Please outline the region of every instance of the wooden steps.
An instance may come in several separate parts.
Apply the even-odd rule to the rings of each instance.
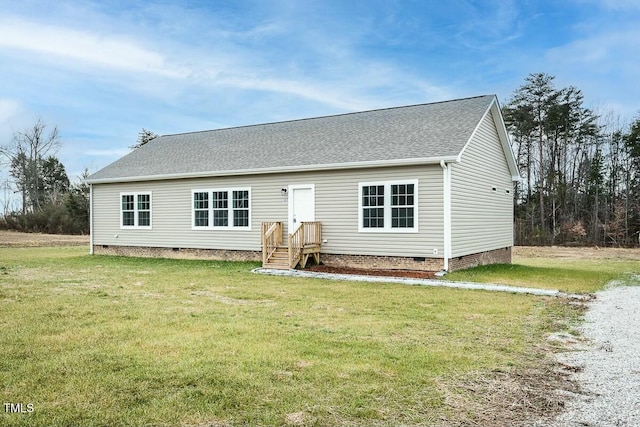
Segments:
[[[296,268],[299,264],[301,268],[305,268],[309,257],[312,256],[318,265],[320,261],[320,250],[322,239],[322,228],[320,222],[301,222],[299,226],[294,233],[288,236],[287,246],[283,246],[283,226],[282,222],[265,222],[261,223],[262,237],[263,268],[282,269],[289,269]]]
[[[289,269],[289,259],[288,248],[285,246],[278,246],[269,258],[266,263],[263,263],[263,268],[282,269]]]

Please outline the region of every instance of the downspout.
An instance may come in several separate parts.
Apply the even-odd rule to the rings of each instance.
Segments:
[[[443,268],[445,271],[449,271],[449,260],[451,257],[451,169],[450,164],[448,164],[443,160],[441,160],[440,164],[443,170],[443,229],[443,253],[444,261]]]
[[[93,219],[93,184],[89,184],[90,194],[90,207],[89,211],[90,229],[90,249],[89,254],[92,255],[94,254],[94,240]]]

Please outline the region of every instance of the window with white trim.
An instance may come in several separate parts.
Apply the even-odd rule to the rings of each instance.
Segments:
[[[397,181],[366,183],[359,183],[359,232],[418,232],[417,214],[418,210],[418,180],[408,180],[406,181]]]
[[[415,198],[415,188],[414,184],[393,184],[391,187],[391,228],[414,228]]]
[[[194,226],[199,227],[209,227],[209,192],[193,192],[194,210]]]
[[[235,188],[230,189],[192,190],[192,229],[241,229],[250,230],[250,188]]]
[[[249,227],[249,190],[233,190],[233,227]]]
[[[152,223],[151,196],[150,192],[138,193],[120,193],[120,203],[121,207],[120,211],[121,215],[120,224],[121,228],[151,228]]]
[[[229,226],[228,219],[229,215],[228,196],[228,191],[213,191],[212,194],[213,223],[213,227],[225,227]]]
[[[384,228],[384,185],[367,185],[362,187],[361,192],[362,196],[362,228]]]

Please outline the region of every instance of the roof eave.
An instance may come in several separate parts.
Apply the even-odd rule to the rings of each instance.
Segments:
[[[400,159],[383,161],[370,161],[358,162],[295,166],[289,166],[269,168],[219,171],[210,171],[168,174],[141,176],[133,176],[106,178],[86,179],[82,182],[89,184],[100,184],[166,180],[229,176],[251,175],[316,171],[333,170],[356,169],[380,167],[385,167],[440,164],[441,161],[448,162],[455,162],[459,160],[457,155],[446,156],[423,158]]]

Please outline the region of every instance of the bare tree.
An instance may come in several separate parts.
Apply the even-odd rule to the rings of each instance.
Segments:
[[[2,216],[6,217],[12,210],[12,201],[13,191],[11,186],[9,180],[4,180],[0,185],[1,190],[2,188]]]
[[[23,132],[15,131],[11,143],[0,147],[0,156],[4,158],[6,163],[10,168],[9,172],[22,196],[22,213],[39,209],[43,201],[42,192],[42,180],[41,167],[45,157],[56,152],[60,146],[59,131],[55,125],[48,134],[44,132],[47,126],[40,117],[35,124]]]

